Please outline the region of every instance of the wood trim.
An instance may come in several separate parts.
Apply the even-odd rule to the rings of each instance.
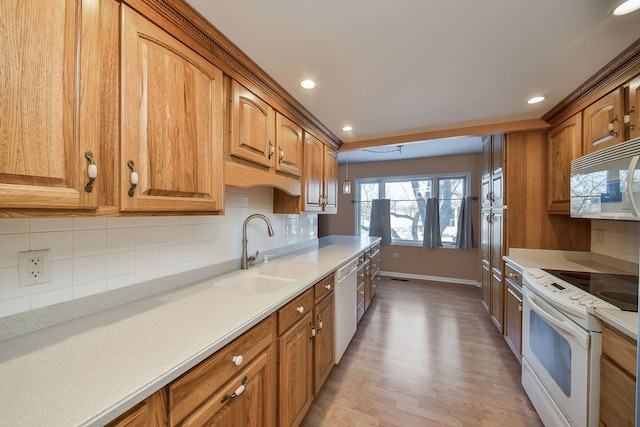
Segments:
[[[251,91],[256,91],[258,96],[265,95],[273,99],[286,110],[280,112],[286,116],[297,119],[317,132],[337,146],[342,144],[338,137],[334,134],[309,111],[274,80],[231,41],[183,0],[124,0],[128,4],[135,9],[143,9],[148,17],[153,21],[162,18],[155,24],[165,27],[167,23],[175,26],[181,32],[207,51],[208,57],[215,60],[215,65],[234,78],[251,83]],[[158,15],[149,17],[146,13],[150,9]],[[197,46],[189,46],[201,53]]]
[[[346,151],[364,148],[419,141],[442,138],[473,135],[483,135],[497,133],[509,133],[540,130],[546,130],[550,125],[541,119],[526,120],[469,126],[465,127],[440,129],[405,135],[401,135],[365,140],[350,142],[342,144],[339,151]]]
[[[638,39],[606,65],[598,71],[562,101],[545,114],[541,119],[551,123],[557,123],[569,117],[585,107],[589,103],[593,102],[617,87],[622,85],[636,74],[640,73],[640,39]]]

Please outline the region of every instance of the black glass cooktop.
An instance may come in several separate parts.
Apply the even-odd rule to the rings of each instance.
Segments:
[[[557,270],[547,269],[542,269],[560,279],[565,281],[607,302],[616,306],[622,310],[638,312],[638,286],[639,288],[638,276],[617,274]]]

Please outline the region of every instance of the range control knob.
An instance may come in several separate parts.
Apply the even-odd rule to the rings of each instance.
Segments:
[[[594,301],[594,299],[590,297],[587,296],[579,300],[579,303],[583,305],[585,305],[592,304]]]
[[[574,293],[570,295],[570,297],[571,300],[576,300],[581,299],[584,295],[577,292]]]

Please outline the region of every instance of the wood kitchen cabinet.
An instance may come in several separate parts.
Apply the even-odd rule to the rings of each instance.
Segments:
[[[502,332],[503,328],[504,304],[504,288],[502,272],[504,249],[504,228],[506,210],[502,209],[492,209],[491,213],[487,219],[489,223],[490,233],[490,245],[491,251],[490,264],[491,268],[490,281],[490,301],[491,301],[489,313],[491,318],[498,329]]]
[[[148,398],[138,404],[115,420],[106,425],[108,427],[164,427],[168,426],[167,388],[163,388],[156,392]]]
[[[603,323],[602,340],[602,355],[600,359],[600,425],[606,427],[612,427],[635,426],[635,418],[636,376],[637,342],[607,325]]]
[[[276,170],[285,173],[298,177],[302,176],[303,170],[303,151],[304,147],[303,138],[303,129],[294,122],[281,114],[276,113],[276,152],[277,156],[276,165]]]
[[[224,195],[223,174],[223,92],[222,71],[168,33],[126,5],[122,5],[121,48],[121,95],[122,99],[120,204],[122,211],[200,211],[214,212],[223,210]]]
[[[278,425],[282,427],[298,426],[301,422],[311,404],[313,397],[313,335],[315,327],[313,323],[314,296],[313,289],[310,289],[278,311],[278,355],[279,376],[278,405]]]
[[[274,192],[274,213],[283,213],[294,214],[304,212],[311,212],[332,214],[337,212],[337,197],[338,193],[337,170],[337,151],[317,138],[305,132],[304,142],[303,183],[302,195],[298,197],[293,197],[277,189]]]
[[[571,161],[582,155],[582,113],[580,112],[548,131],[547,142],[547,168],[546,172],[547,178],[547,212],[551,214],[570,214],[570,191]]]
[[[505,275],[506,291],[505,298],[504,335],[507,343],[518,359],[521,362],[522,344],[522,285],[522,275],[507,263],[505,266]]]
[[[222,427],[251,426],[255,427],[272,426],[276,424],[276,316],[272,315],[239,337],[172,383],[168,386],[169,426],[196,426],[204,425]]]
[[[100,196],[104,196],[110,161],[110,154],[114,149],[115,130],[108,126],[115,121],[117,100],[111,95],[116,92],[117,75],[114,71],[117,67],[108,52],[116,53],[117,29],[117,5],[114,1],[42,0],[25,0],[18,2],[0,2],[0,21],[2,25],[2,60],[0,64],[3,85],[0,112],[2,123],[0,127],[0,208],[75,209],[97,209]],[[90,161],[85,155],[91,153],[97,167],[97,179],[90,190],[86,185],[89,181],[88,172]]]
[[[625,115],[623,120],[628,134],[626,139],[630,139],[640,137],[640,74],[630,81],[627,91],[627,104],[625,110]]]
[[[619,143],[624,140],[623,116],[623,89],[620,87],[611,92],[586,108],[583,114],[584,125],[583,146],[584,155],[596,151]]]
[[[315,305],[313,318],[316,334],[313,339],[314,353],[314,359],[313,363],[314,367],[314,396],[317,395],[324,384],[334,365],[334,340],[335,332],[334,315],[335,311],[334,292],[334,275],[332,274],[319,281],[314,287]]]

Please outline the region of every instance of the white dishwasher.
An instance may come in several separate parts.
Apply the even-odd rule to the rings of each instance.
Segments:
[[[335,271],[335,291],[334,295],[335,301],[335,314],[334,318],[335,322],[334,357],[336,365],[340,360],[357,329],[357,273],[358,257],[356,257]]]

